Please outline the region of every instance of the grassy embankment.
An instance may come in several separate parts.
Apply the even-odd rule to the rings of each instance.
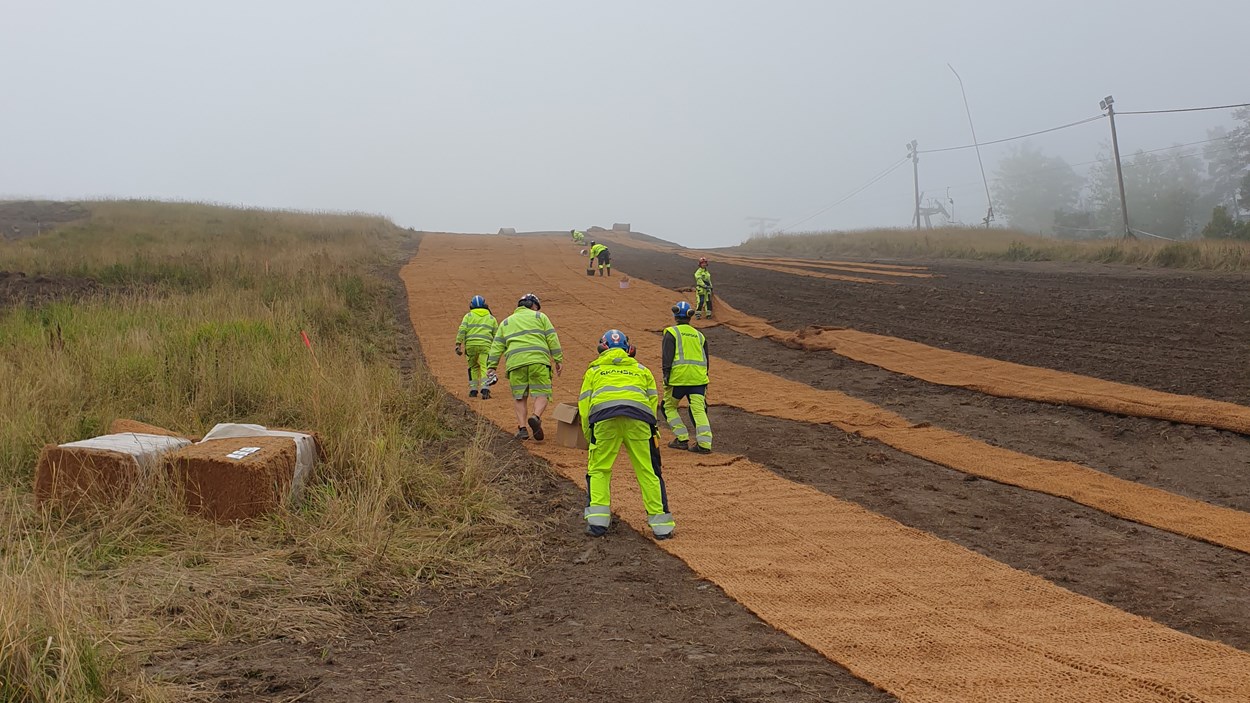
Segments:
[[[455,428],[441,392],[419,368],[407,379],[398,364],[400,336],[390,303],[399,283],[385,273],[402,259],[405,233],[384,219],[362,216],[248,211],[189,204],[89,202],[90,220],[35,239],[0,244],[0,270],[87,277],[104,284],[107,294],[0,312],[0,543],[0,701],[183,700],[197,692],[193,681],[161,681],[142,668],[179,645],[332,633],[379,599],[400,597],[433,582],[492,579],[508,574],[529,543],[530,526],[507,507],[493,482],[500,468],[486,447],[484,426]],[[31,480],[40,446],[98,435],[114,417],[129,417],[197,434],[224,420],[317,430],[330,452],[303,504],[248,527],[215,525],[181,514],[157,476],[120,507],[69,518],[32,505]],[[316,360],[301,343],[301,329],[312,339]]]
[[[1170,242],[1155,239],[1078,241],[1054,239],[1005,230],[951,228],[921,231],[902,229],[782,234],[751,239],[730,251],[742,253],[819,258],[853,257],[857,258],[1002,260],[1011,261],[1063,261],[1234,271],[1250,270],[1250,243],[1224,240],[1205,240]]]

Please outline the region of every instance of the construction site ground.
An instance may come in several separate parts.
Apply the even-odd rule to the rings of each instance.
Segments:
[[[192,664],[201,674],[221,671],[221,689],[243,699],[517,701],[609,700],[684,701],[1245,700],[1250,640],[1250,554],[1115,516],[1096,507],[951,469],[828,424],[785,419],[719,403],[714,382],[710,397],[719,463],[666,454],[679,537],[658,545],[619,521],[603,541],[583,538],[576,452],[530,444],[542,462],[520,461],[508,489],[519,506],[543,517],[544,559],[522,580],[472,592],[446,592],[373,619],[371,628],[346,639],[298,644],[282,641]],[[838,281],[756,266],[720,263],[712,255],[717,294],[738,309],[783,329],[844,326],[976,355],[1241,404],[1250,394],[1245,350],[1250,348],[1250,279],[1242,276],[1047,264],[924,263],[932,277],[900,278],[892,286]],[[798,349],[707,325],[714,377],[745,378],[755,370],[819,391],[837,391],[894,412],[921,428],[929,424],[1034,457],[1072,462],[1111,476],[1233,511],[1250,511],[1250,439],[1234,432],[985,394],[938,385],[829,353]],[[640,318],[613,309],[644,293],[649,305],[692,285],[693,259],[644,239],[611,241],[615,274],[635,277],[633,294],[582,274],[572,244],[555,238],[427,237],[404,276],[414,304],[410,311],[427,363],[455,395],[464,371],[445,342],[472,288],[489,296],[501,318],[521,292],[541,295],[572,359],[556,389],[575,394],[594,336]],[[766,516],[777,532],[738,539],[718,514],[752,504],[752,491],[796,511]],[[883,606],[907,592],[941,622],[916,634]],[[629,472],[618,465],[614,503],[619,519],[640,527]],[[910,556],[895,568],[888,553],[859,554],[849,534],[902,545]],[[1001,619],[1046,610],[1067,622],[1056,631]],[[630,330],[650,364],[665,309],[654,323]],[[465,409],[486,412],[506,440],[507,397]],[[947,563],[955,573],[915,582],[905,571]],[[1087,620],[1092,631],[1119,632],[1114,644],[1089,645],[1079,633]],[[765,561],[734,561],[775,537],[775,553]],[[813,519],[812,545],[833,539],[828,550],[807,545],[795,528]],[[928,644],[906,647],[899,640],[917,635]],[[736,515],[745,530],[758,518]],[[743,492],[716,483],[743,481]],[[812,565],[786,562],[801,553]],[[980,595],[979,583],[1001,584]]]

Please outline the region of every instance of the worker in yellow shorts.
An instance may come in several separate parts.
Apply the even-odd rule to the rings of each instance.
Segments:
[[[578,403],[582,428],[589,442],[587,477],[589,498],[584,514],[587,521],[587,534],[596,537],[606,534],[611,520],[610,497],[611,470],[620,449],[624,445],[640,488],[650,527],[656,539],[672,538],[675,523],[669,509],[658,444],[658,394],[654,378],[649,370],[634,359],[634,350],[623,332],[613,329],[603,334],[598,345],[599,356],[589,366],[584,376]]]
[[[588,269],[593,269],[597,261],[598,267],[598,274],[601,276],[605,275],[606,268],[606,275],[610,276],[611,272],[610,253],[607,247],[592,240],[589,252],[590,260]]]
[[[543,441],[544,435],[541,420],[552,396],[552,372],[560,374],[563,357],[558,336],[548,317],[541,310],[541,303],[536,295],[529,293],[519,299],[516,310],[499,324],[487,360],[488,371],[497,369],[501,362],[505,363],[518,421],[518,431],[514,438],[521,440],[528,439],[532,430],[534,440]],[[534,413],[527,418],[527,406],[530,395],[534,397]]]
[[[708,268],[708,260],[702,256],[698,262],[698,267],[694,273],[696,293],[697,295],[695,316],[696,320],[701,317],[712,318],[712,283],[711,274]]]
[[[477,397],[480,393],[483,400],[490,399],[491,392],[487,383],[487,362],[490,350],[498,325],[483,296],[476,295],[471,298],[469,305],[470,310],[464,317],[458,329],[455,344],[455,353],[459,355],[463,354],[468,358],[469,397]]]
[[[665,390],[663,409],[667,420],[676,437],[668,446],[703,454],[712,453],[712,432],[707,413],[706,391],[709,383],[708,366],[708,347],[706,337],[689,323],[693,308],[687,301],[680,301],[671,308],[676,325],[664,329],[662,344],[662,367]],[[690,414],[695,426],[695,445],[688,446],[690,435],[680,415],[678,404],[682,398],[688,398]]]

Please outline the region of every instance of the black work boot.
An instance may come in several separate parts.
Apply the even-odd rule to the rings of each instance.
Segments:
[[[519,427],[517,432],[514,436],[515,439],[520,440],[529,440],[529,434],[528,430],[524,427]]]
[[[586,529],[586,535],[593,537],[603,537],[609,529],[606,527],[595,525],[588,525]]]
[[[538,441],[542,441],[545,435],[542,427],[541,420],[538,416],[534,415],[527,420],[530,429],[532,430],[534,439]]]
[[[488,389],[482,389],[480,396],[483,400],[489,400],[491,397],[491,391]]]
[[[690,451],[700,454],[709,454],[713,453],[713,449],[697,445],[696,446],[691,447]]]
[[[689,439],[684,439],[674,438],[667,446],[674,449],[687,450],[689,449],[688,443]]]
[[[468,393],[470,398],[474,398],[478,397],[478,391],[476,390],[472,390]]]

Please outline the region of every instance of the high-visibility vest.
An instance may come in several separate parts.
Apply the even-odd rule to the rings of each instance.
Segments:
[[[673,336],[676,342],[674,357],[669,375],[668,384],[672,386],[701,386],[709,384],[708,361],[704,352],[705,336],[695,328],[687,324],[680,324],[665,329],[665,333]]]
[[[621,349],[612,348],[603,352],[591,363],[584,376],[578,403],[583,431],[590,437],[590,424],[613,417],[629,417],[653,424],[657,422],[659,407],[658,390],[653,376],[649,370]]]
[[[488,357],[488,368],[498,368],[502,359],[506,368],[510,370],[537,363],[548,365],[553,361],[563,363],[562,351],[558,337],[549,319],[544,313],[523,307],[519,307],[498,326]]]
[[[608,248],[604,245],[596,243],[595,245],[591,247],[589,253],[591,258],[597,258],[601,252],[602,252]]]
[[[465,345],[466,347],[489,347],[492,343],[499,323],[488,310],[483,308],[477,308],[469,311],[463,318],[457,333],[456,343]]]
[[[700,267],[696,269],[694,274],[696,286],[697,289],[707,290],[712,288],[711,274],[709,270],[705,268]]]

